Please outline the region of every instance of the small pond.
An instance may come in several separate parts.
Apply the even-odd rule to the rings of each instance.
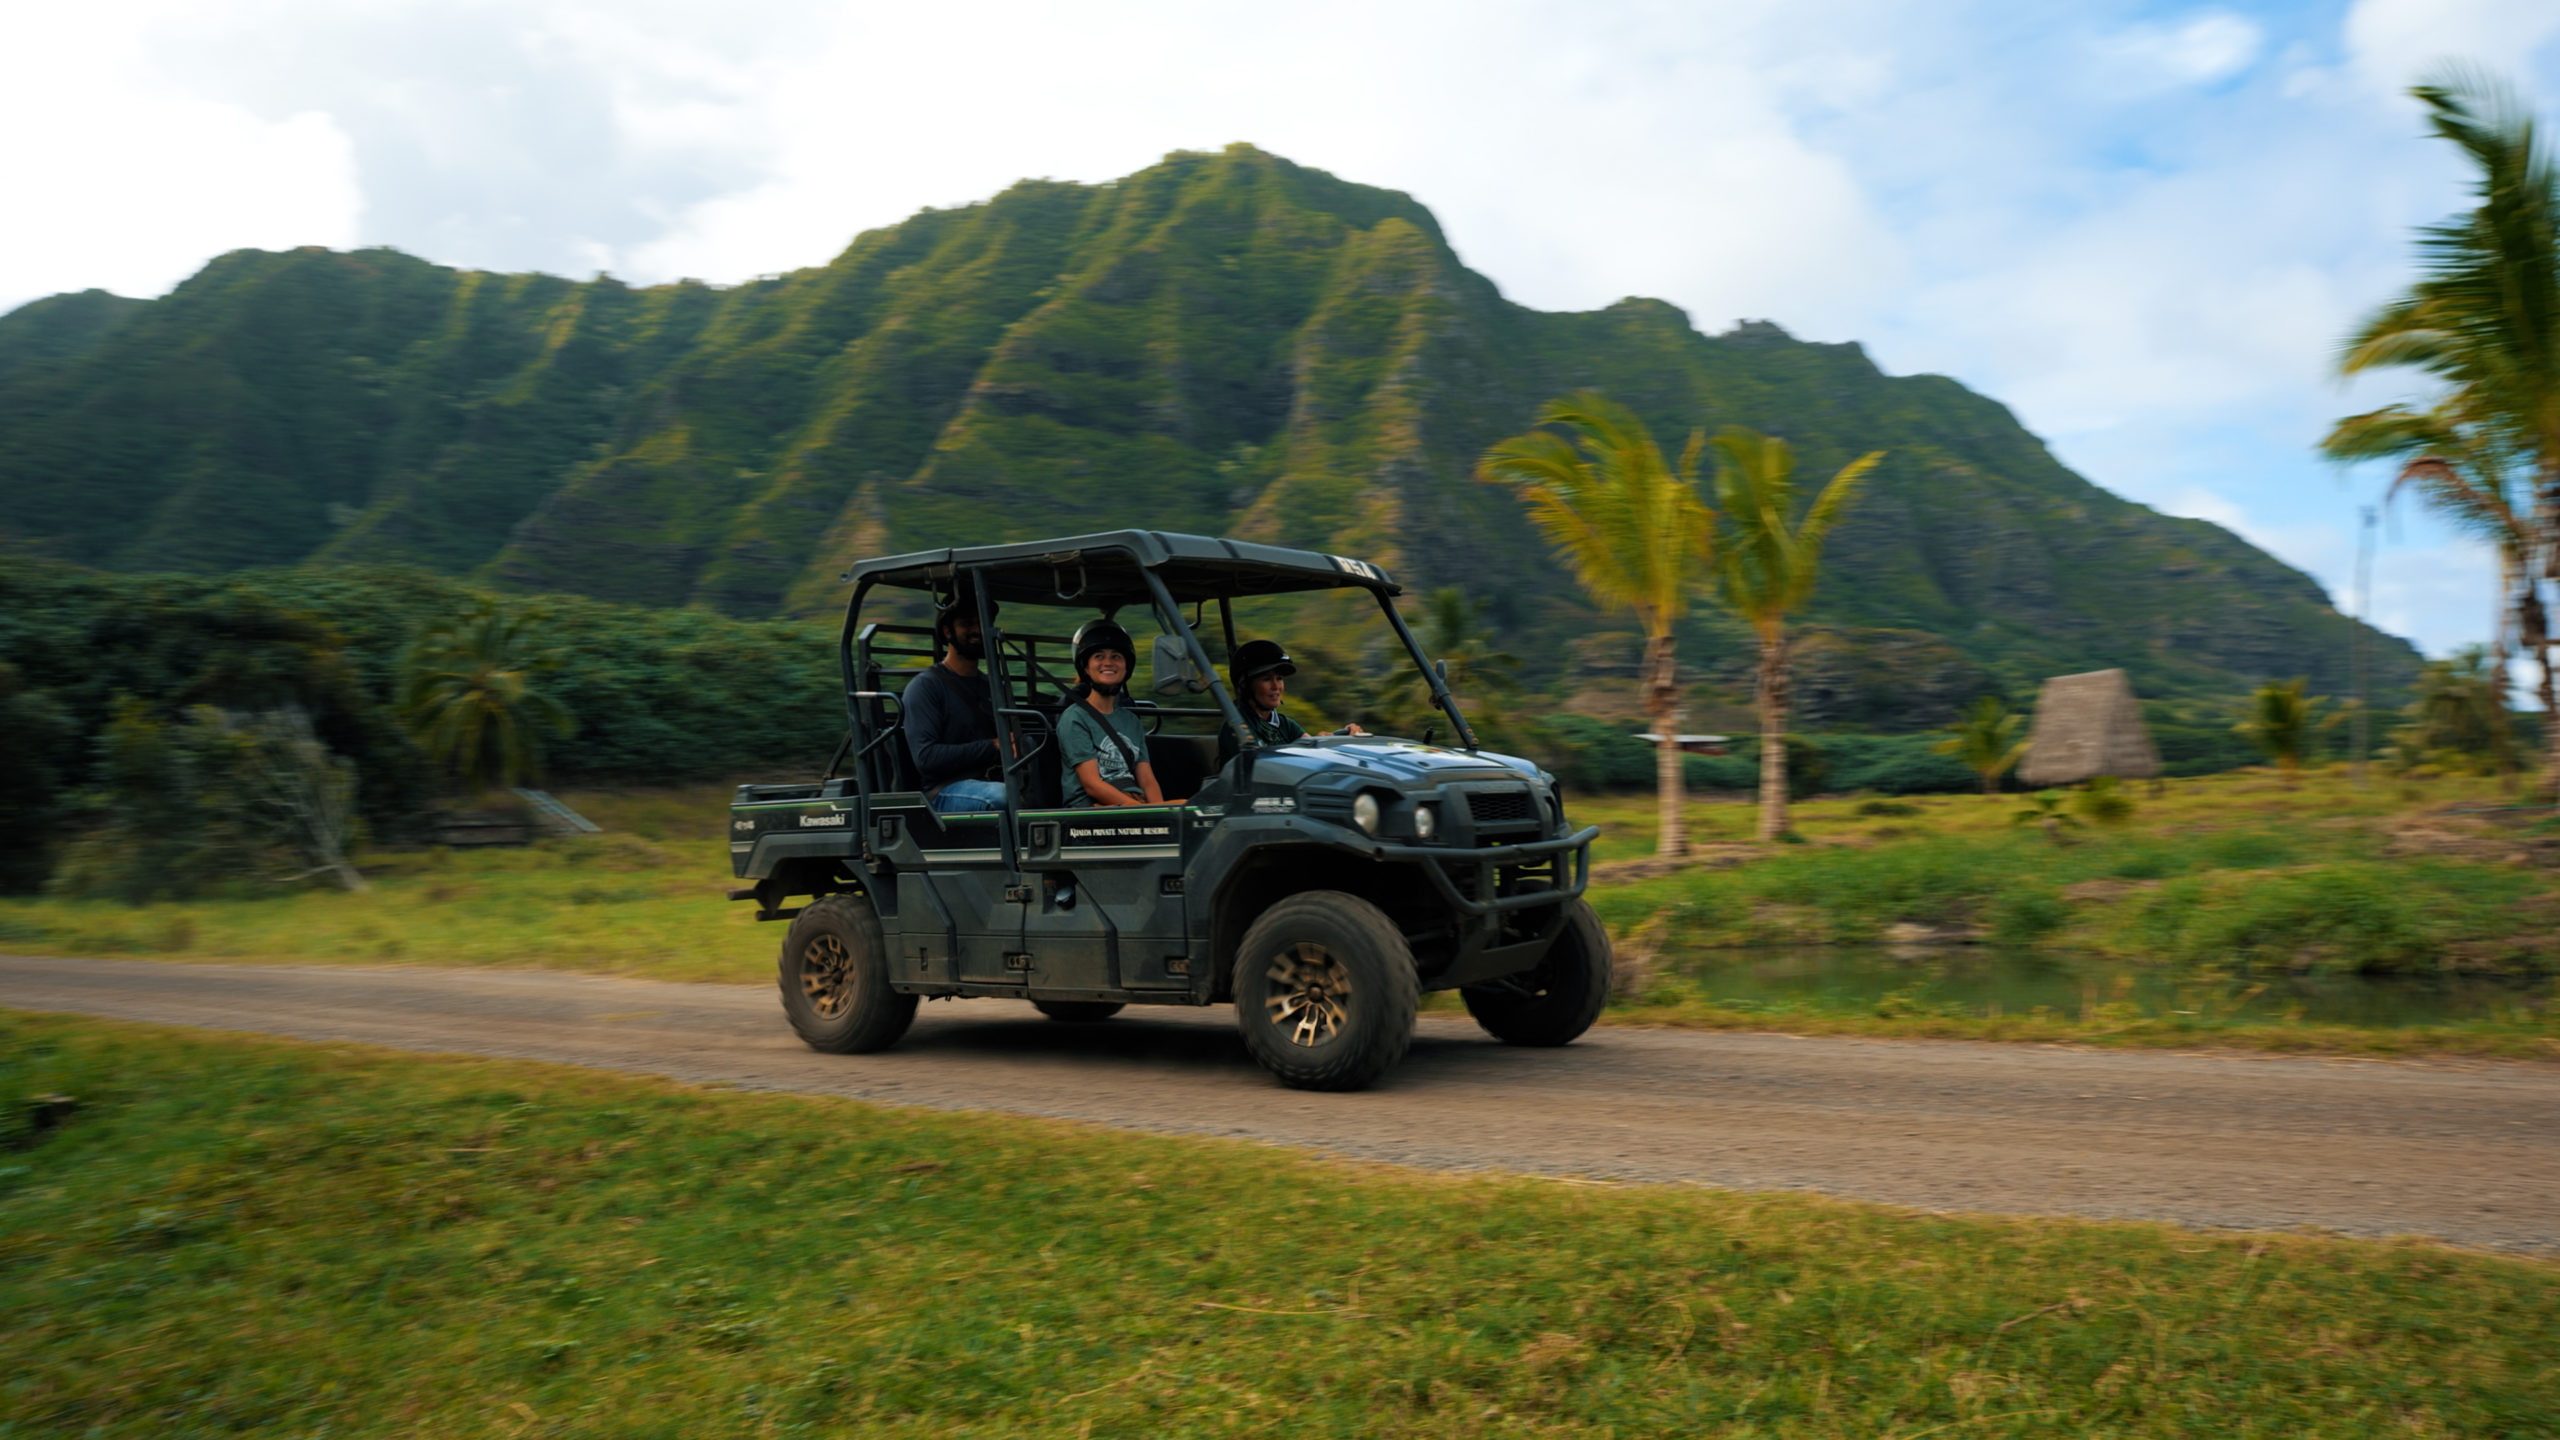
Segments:
[[[1890,947],[1882,945],[1693,950],[1665,956],[1665,969],[1716,1002],[1747,1009],[1844,1014],[2028,1015],[2040,1010],[2075,1019],[2107,1005],[2128,1005],[2145,1018],[2190,1017],[2201,1023],[2286,1022],[2383,1028],[2560,1018],[2560,984],[2549,978],[2429,977],[2167,969],[2049,950],[1990,947]]]

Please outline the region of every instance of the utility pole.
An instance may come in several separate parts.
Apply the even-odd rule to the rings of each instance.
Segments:
[[[2355,577],[2357,625],[2353,635],[2352,655],[2354,699],[2351,728],[2351,772],[2354,783],[2360,787],[2367,783],[2367,768],[2370,745],[2369,699],[2369,655],[2371,568],[2377,517],[2376,506],[2360,506],[2360,525]]]

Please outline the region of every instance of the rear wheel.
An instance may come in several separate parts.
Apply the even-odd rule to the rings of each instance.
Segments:
[[[893,992],[886,975],[885,946],[876,915],[866,897],[835,893],[812,902],[792,922],[783,941],[779,963],[779,982],[783,1006],[795,1032],[814,1049],[830,1053],[867,1053],[891,1047],[909,1027],[919,1002],[917,996]]]
[[[1383,912],[1366,900],[1342,892],[1314,891],[1283,900],[1266,911],[1247,932],[1237,952],[1234,991],[1238,1025],[1254,1058],[1285,1085],[1310,1090],[1353,1090],[1367,1086],[1403,1058],[1410,1045],[1420,995],[1414,960],[1403,936]]]
[[[1067,1023],[1094,1023],[1109,1019],[1125,1008],[1121,1002],[1034,1000],[1033,1004],[1038,1011],[1050,1019]]]
[[[1464,1004],[1482,1028],[1504,1043],[1527,1046],[1560,1046],[1580,1037],[1596,1020],[1608,997],[1613,972],[1607,933],[1587,903],[1578,898],[1566,904],[1564,925],[1547,955],[1535,969],[1459,989]]]

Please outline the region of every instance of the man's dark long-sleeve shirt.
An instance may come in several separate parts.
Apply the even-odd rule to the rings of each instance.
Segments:
[[[924,785],[929,792],[955,780],[991,778],[998,761],[997,730],[992,695],[984,676],[962,678],[938,663],[909,682],[901,701],[901,724]]]

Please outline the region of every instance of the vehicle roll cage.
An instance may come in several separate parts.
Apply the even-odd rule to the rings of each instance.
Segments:
[[[928,593],[939,613],[963,593],[975,594],[999,723],[1009,795],[1025,793],[1016,781],[1056,740],[1051,732],[1026,737],[1026,721],[1046,721],[1048,713],[1015,693],[1015,670],[1027,686],[1062,692],[1077,681],[1040,647],[1069,645],[1065,637],[1004,633],[996,623],[995,603],[1091,604],[1106,616],[1144,600],[1167,636],[1177,636],[1215,708],[1139,703],[1152,731],[1166,718],[1216,718],[1248,753],[1255,746],[1252,731],[1196,630],[1214,600],[1228,655],[1237,649],[1232,599],[1350,587],[1369,590],[1465,750],[1479,745],[1438,668],[1431,664],[1394,603],[1402,588],[1376,567],[1358,560],[1198,536],[1128,530],[1056,541],[929,552],[866,561],[846,573],[854,587],[838,637],[848,732],[820,779],[832,779],[851,751],[855,775],[866,790],[878,788],[884,748],[896,743],[903,694],[883,685],[883,657],[922,659],[928,667],[941,659],[936,627],[859,621],[865,599],[880,586]],[[1010,852],[1013,803],[1002,812],[1003,843]]]

